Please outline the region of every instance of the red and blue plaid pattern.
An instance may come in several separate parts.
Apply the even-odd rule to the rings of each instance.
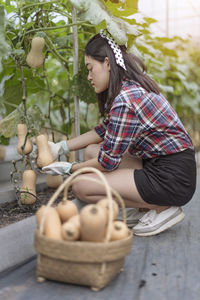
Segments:
[[[174,110],[162,94],[149,93],[134,81],[124,81],[122,87],[121,91],[114,101],[107,117],[102,123],[95,127],[96,132],[102,137],[103,141],[100,150],[98,158],[99,163],[107,170],[110,171],[118,167],[124,152],[127,150],[130,154],[135,155],[143,159],[148,159],[162,155],[166,155],[182,151],[189,148],[193,149],[192,142],[179,118]]]

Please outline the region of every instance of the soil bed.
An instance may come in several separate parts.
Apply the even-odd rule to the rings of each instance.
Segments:
[[[55,189],[47,188],[49,189],[37,193],[37,199],[35,203],[31,205],[21,205],[17,200],[10,202],[5,202],[1,204],[0,205],[0,228],[4,227],[8,225],[16,222],[28,217],[35,215],[36,212],[39,207],[43,205],[48,204],[47,203],[55,191]],[[69,201],[70,200],[74,200],[74,196],[70,189],[69,191],[68,196]],[[58,197],[56,201],[54,203],[55,205],[60,202],[63,196],[62,192]]]

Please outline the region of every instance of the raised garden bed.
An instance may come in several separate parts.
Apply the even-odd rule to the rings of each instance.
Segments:
[[[41,191],[37,193],[37,199],[35,203],[31,205],[20,205],[17,200],[2,202],[4,203],[0,203],[0,228],[21,220],[31,216],[36,215],[35,214],[37,210],[41,205],[45,205],[47,203],[51,196],[55,191],[55,189],[49,188],[45,188],[47,189]],[[74,197],[71,191],[70,190],[68,197],[70,200],[74,199]],[[59,202],[62,198],[62,194],[61,194],[56,201],[55,204]]]

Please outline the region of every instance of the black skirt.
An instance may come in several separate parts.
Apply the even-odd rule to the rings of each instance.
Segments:
[[[181,152],[164,156],[160,156],[155,158],[143,160],[143,169],[134,170],[134,177],[136,186],[140,195],[145,202],[156,205],[163,206],[182,206],[190,201],[195,191],[196,187],[196,167],[195,154],[194,150],[188,149]]]

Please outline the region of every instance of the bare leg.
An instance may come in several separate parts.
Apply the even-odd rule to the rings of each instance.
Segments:
[[[126,207],[134,207],[141,208],[154,209],[158,212],[160,212],[168,207],[147,204],[141,197],[137,190],[134,180],[134,169],[142,169],[142,162],[139,158],[133,157],[126,153],[123,158],[119,168],[111,172],[103,172],[110,186],[114,189],[119,192],[125,203]],[[81,180],[81,181],[74,183],[72,187],[74,193],[78,198],[87,203],[95,203],[101,199],[106,196],[105,190],[98,183],[94,183],[85,180]],[[95,145],[95,144],[88,147],[85,152],[85,160],[90,159],[98,155],[100,145]],[[99,179],[96,174],[91,174],[87,173],[87,177],[88,176]],[[85,176],[84,174],[79,176]]]

